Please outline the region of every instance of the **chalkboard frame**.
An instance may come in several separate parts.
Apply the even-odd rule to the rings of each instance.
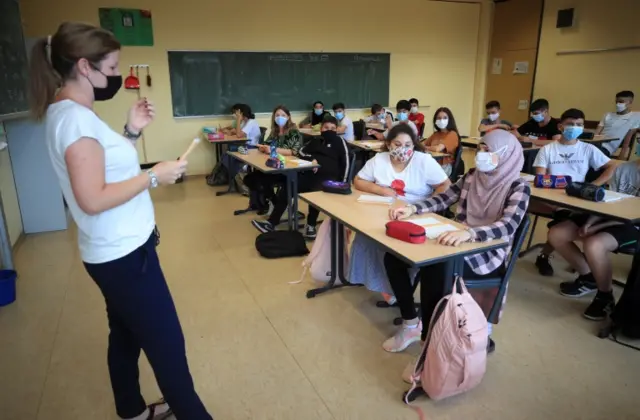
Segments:
[[[169,76],[171,80],[170,53],[239,53],[280,54],[326,54],[349,55],[380,55],[384,56],[388,64],[387,101],[379,101],[380,105],[387,106],[390,100],[391,66],[391,53],[387,51],[373,51],[361,52],[339,51],[293,51],[289,51],[241,50],[243,51],[233,50],[185,49],[166,49],[168,64]],[[173,88],[170,82],[172,117],[177,120],[188,119],[212,118],[216,117],[227,116],[227,113],[220,113],[197,115],[175,115],[174,109]],[[370,103],[363,106],[350,107],[347,102],[347,109],[369,109]],[[256,111],[255,115],[266,116],[271,115],[271,111]],[[290,108],[291,113],[299,113],[308,112],[308,109],[296,109]]]
[[[8,0],[8,2],[14,3],[16,7],[18,20],[20,25],[19,38],[19,42],[13,47],[20,48],[22,53],[22,57],[20,57],[24,63],[25,68],[23,69],[24,83],[23,89],[24,103],[20,104],[24,106],[25,110],[18,110],[7,113],[0,113],[0,121],[26,117],[30,115],[28,97],[28,81],[29,63],[27,47],[25,41],[24,31],[22,25],[22,16],[21,5],[18,0]],[[0,93],[4,95],[5,91]]]

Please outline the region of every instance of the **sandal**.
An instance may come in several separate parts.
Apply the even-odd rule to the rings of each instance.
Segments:
[[[158,406],[166,404],[165,398],[161,398],[161,399],[147,406],[149,413],[147,420],[165,420],[172,416],[173,416],[173,412],[170,407],[167,411],[161,414],[155,415],[155,411]]]

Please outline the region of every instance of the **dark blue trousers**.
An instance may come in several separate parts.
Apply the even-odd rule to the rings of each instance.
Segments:
[[[108,354],[108,364],[117,413],[122,418],[133,418],[144,412],[146,405],[140,391],[138,361],[142,349],[145,353],[154,372],[161,392],[178,420],[212,420],[196,392],[187,362],[184,337],[174,304],[163,274],[156,251],[156,235],[152,234],[145,244],[131,253],[117,260],[99,264],[84,264],[87,271],[100,289],[105,299],[110,332]]]

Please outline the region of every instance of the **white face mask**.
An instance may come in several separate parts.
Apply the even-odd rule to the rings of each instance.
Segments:
[[[505,146],[495,152],[488,152],[480,151],[476,153],[475,160],[475,164],[478,171],[483,172],[490,172],[496,169],[500,158],[506,149],[506,146]],[[494,163],[494,154],[497,158]]]
[[[616,106],[617,112],[623,112],[627,109],[627,105],[624,103],[616,103]]]
[[[418,113],[418,108],[417,106],[413,106],[410,111],[413,115],[414,114]]]
[[[498,120],[498,119],[500,115],[499,113],[489,113],[488,116],[489,120],[494,121]]]
[[[435,124],[439,129],[443,129],[447,128],[449,121],[448,119],[437,119]]]

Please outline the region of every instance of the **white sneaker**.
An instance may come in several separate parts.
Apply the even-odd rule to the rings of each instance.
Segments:
[[[420,341],[422,332],[422,322],[419,321],[416,327],[411,328],[403,324],[394,335],[385,341],[382,346],[386,351],[394,353],[403,351],[413,343]]]

